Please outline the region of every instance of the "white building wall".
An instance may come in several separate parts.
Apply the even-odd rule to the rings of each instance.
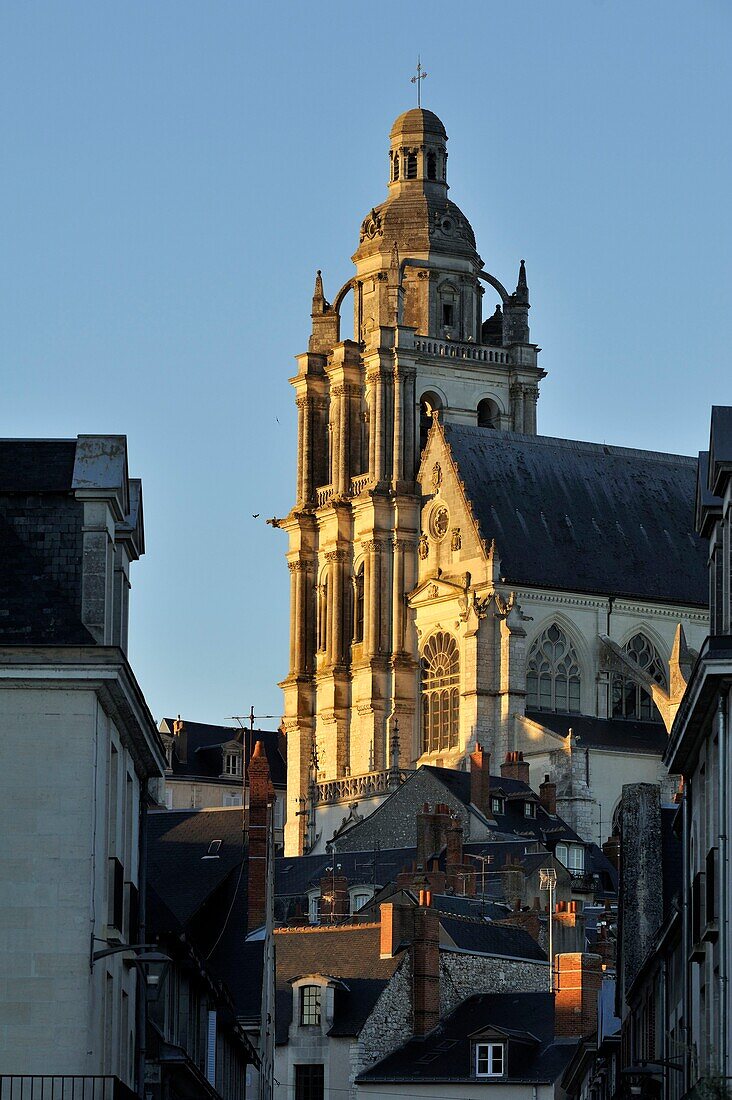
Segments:
[[[97,962],[90,971],[91,936],[96,936],[95,949],[107,947],[108,856],[115,853],[125,865],[125,879],[137,883],[139,784],[114,722],[104,713],[93,689],[0,688],[2,766],[0,770],[0,835],[4,836],[0,864],[0,1072],[31,1074],[117,1074],[130,1084],[135,1073],[129,1050],[135,1019],[135,971],[116,956]],[[117,750],[117,789],[110,784],[111,746]]]

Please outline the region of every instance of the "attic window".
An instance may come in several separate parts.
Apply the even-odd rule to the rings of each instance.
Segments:
[[[478,1043],[475,1047],[475,1072],[477,1077],[499,1077],[504,1075],[504,1045],[499,1043]]]
[[[219,855],[218,854],[222,844],[222,839],[215,839],[210,842],[208,850],[206,855],[201,858],[204,859],[218,859]]]
[[[301,1026],[320,1026],[321,1020],[321,1004],[322,988],[318,985],[309,985],[300,987],[300,1022]]]
[[[224,771],[226,775],[235,776],[241,776],[241,754],[234,752],[225,753],[224,764]]]
[[[491,810],[493,814],[501,814],[504,812],[504,808],[503,799],[496,797],[491,797]]]
[[[527,818],[536,818],[536,804],[528,800],[524,802],[524,816]]]

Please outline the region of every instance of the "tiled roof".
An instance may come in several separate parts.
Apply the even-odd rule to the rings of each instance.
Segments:
[[[662,754],[668,742],[668,736],[662,723],[596,718],[591,716],[538,711],[526,713],[527,718],[564,737],[572,730],[582,748],[606,748],[614,751]]]
[[[289,981],[308,974],[320,974],[343,979],[367,977],[386,980],[391,976],[401,961],[400,957],[380,959],[380,926],[376,924],[320,926],[313,928],[281,929],[275,930],[275,944],[278,982]]]
[[[485,541],[495,539],[503,574],[509,584],[639,598],[698,606],[707,606],[706,549],[693,530],[697,464],[695,458],[448,424],[443,429]]]
[[[544,1082],[551,1083],[558,1078],[576,1046],[576,1041],[554,1041],[554,997],[548,993],[479,994],[464,1001],[424,1039],[412,1039],[356,1079],[365,1083],[384,1082],[477,1082],[473,1074],[471,1036],[491,1028],[497,1029],[508,1037],[507,1081]],[[513,1044],[512,1037],[523,1041]]]
[[[441,914],[440,919],[441,926],[455,946],[459,949],[476,953],[531,960],[546,961],[546,955],[535,940],[522,928],[490,922],[450,916]]]

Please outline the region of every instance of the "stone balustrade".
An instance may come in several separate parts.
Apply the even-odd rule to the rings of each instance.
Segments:
[[[428,355],[433,357],[470,360],[478,362],[506,365],[510,363],[509,353],[506,349],[466,342],[439,339],[428,337],[414,336],[414,348],[422,355]]]

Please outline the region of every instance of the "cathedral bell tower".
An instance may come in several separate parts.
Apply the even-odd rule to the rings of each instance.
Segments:
[[[298,370],[292,380],[298,413],[298,455],[295,505],[287,517],[273,522],[287,532],[291,596],[289,673],[282,683],[288,755],[287,853],[294,854],[324,844],[355,802],[364,814],[387,794],[399,770],[413,766],[419,754],[419,650],[407,598],[416,585],[421,502],[415,475],[427,430],[435,412],[444,420],[535,434],[538,382],[543,375],[528,331],[529,294],[522,260],[516,290],[511,294],[483,268],[469,221],[448,197],[446,129],[431,111],[415,108],[399,116],[390,133],[388,196],[363,219],[354,260],[356,272],[331,303],[326,300],[320,271],[316,276],[309,350],[297,358]],[[341,307],[349,291],[353,293],[354,339],[341,340]],[[482,304],[486,286],[499,301],[492,316],[483,321]]]

